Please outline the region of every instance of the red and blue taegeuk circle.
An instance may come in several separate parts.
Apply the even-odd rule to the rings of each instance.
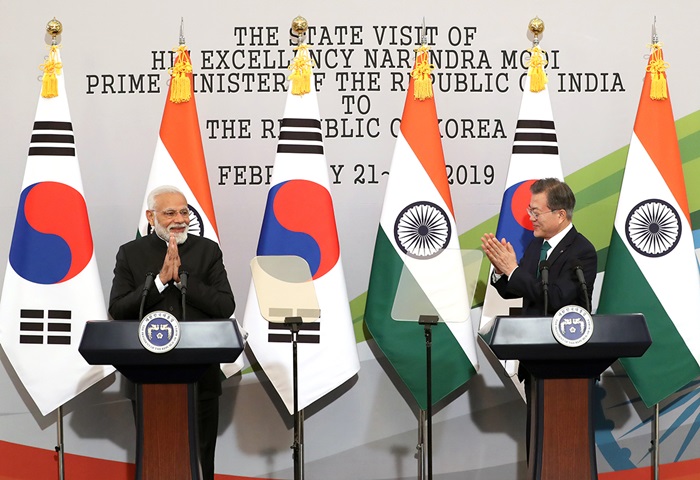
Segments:
[[[519,261],[522,256],[526,247],[534,237],[532,222],[527,214],[527,210],[531,196],[530,187],[537,180],[526,180],[511,185],[504,193],[499,218],[496,235],[499,239],[504,238],[511,243]]]
[[[258,246],[257,255],[294,255],[304,258],[309,265],[313,280],[320,278],[333,268],[338,261],[340,252],[332,200],[328,189],[312,181],[296,179],[280,183],[272,187],[269,192]]]
[[[93,255],[93,245],[86,204],[82,194],[73,188],[62,183],[48,181],[33,184],[25,188],[21,193],[9,257],[10,264],[15,272],[27,281],[39,284],[55,284],[67,281],[79,274],[86,267]]]

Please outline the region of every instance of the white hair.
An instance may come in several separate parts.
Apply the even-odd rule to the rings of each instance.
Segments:
[[[164,185],[157,187],[150,192],[147,197],[147,208],[150,210],[155,210],[156,197],[163,194],[181,194],[184,198],[184,194],[176,187],[171,185]]]

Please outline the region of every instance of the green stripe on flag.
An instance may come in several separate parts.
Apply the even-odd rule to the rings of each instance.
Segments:
[[[411,392],[422,410],[427,408],[426,364],[426,347],[424,327],[416,322],[392,320],[391,315],[392,308],[403,266],[403,263],[381,227],[377,235],[365,313],[365,322],[377,344]],[[432,385],[433,403],[437,402],[465,383],[476,372],[467,356],[444,322],[432,327]]]
[[[642,357],[621,359],[621,362],[643,401],[649,407],[659,402],[686,385],[700,375],[700,368],[651,287],[615,229],[611,238],[605,276],[599,304],[598,313],[644,313],[652,339],[652,345]],[[693,315],[698,312],[688,312]]]

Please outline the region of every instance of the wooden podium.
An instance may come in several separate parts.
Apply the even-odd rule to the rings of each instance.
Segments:
[[[552,317],[496,317],[489,331],[481,335],[499,360],[516,359],[535,378],[530,387],[530,424],[528,480],[597,480],[596,454],[593,423],[592,396],[595,379],[618,358],[642,356],[651,344],[651,339],[644,316],[640,314],[622,315],[593,315],[594,332],[587,343],[578,347],[567,347],[557,342],[552,333]]]
[[[90,365],[114,365],[123,375],[136,384],[137,414],[136,480],[201,480],[197,434],[196,407],[194,382],[213,364],[234,362],[243,350],[243,341],[236,322],[230,319],[223,320],[180,322],[180,340],[174,349],[165,353],[153,353],[145,349],[139,341],[139,321],[88,321],[78,350]]]

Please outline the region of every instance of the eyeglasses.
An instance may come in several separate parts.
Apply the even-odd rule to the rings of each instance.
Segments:
[[[556,212],[559,210],[552,210],[545,212],[534,212],[531,208],[527,208],[527,213],[529,217],[535,220],[537,220],[539,216],[544,214]]]
[[[165,217],[169,219],[173,219],[174,218],[178,215],[189,218],[190,214],[190,210],[188,209],[174,210],[175,209],[171,210],[167,210],[161,211],[151,210],[155,213],[159,213],[163,215]]]

